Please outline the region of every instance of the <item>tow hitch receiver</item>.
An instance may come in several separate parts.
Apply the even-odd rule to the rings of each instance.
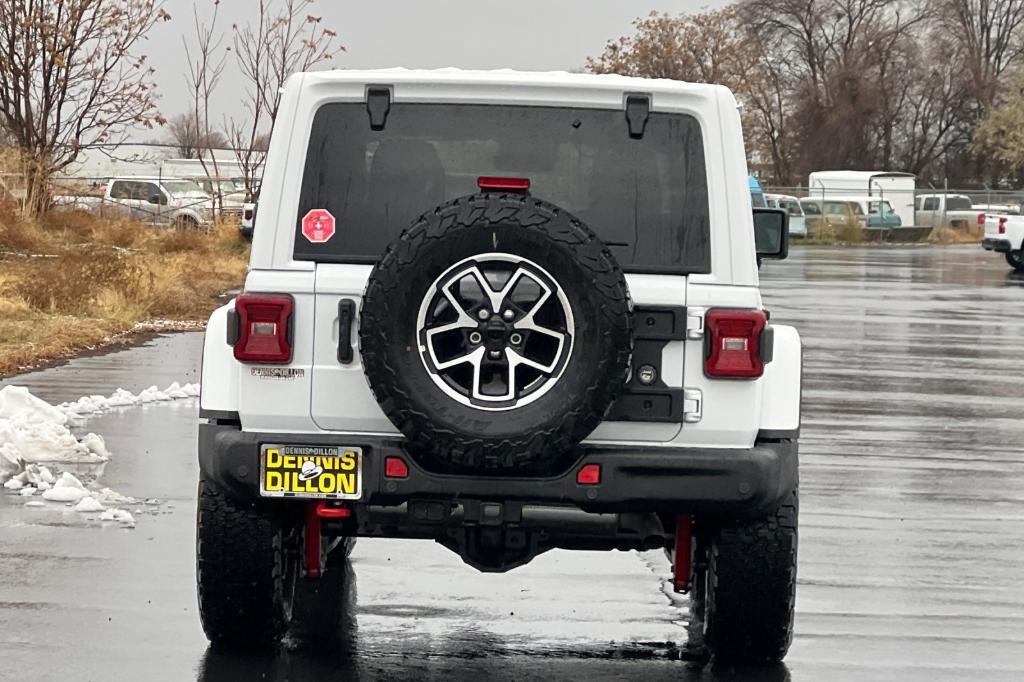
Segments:
[[[688,515],[678,515],[676,521],[674,551],[674,590],[679,593],[687,593],[689,589],[692,570],[692,517]]]
[[[352,510],[346,507],[332,505],[327,502],[309,502],[306,507],[304,541],[304,553],[306,574],[308,578],[321,578],[323,557],[321,519],[340,519],[352,517]]]

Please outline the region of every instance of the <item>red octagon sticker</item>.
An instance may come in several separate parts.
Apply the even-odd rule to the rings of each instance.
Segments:
[[[302,234],[312,243],[324,243],[331,239],[335,233],[335,218],[331,213],[324,209],[315,209],[308,212],[302,220]]]

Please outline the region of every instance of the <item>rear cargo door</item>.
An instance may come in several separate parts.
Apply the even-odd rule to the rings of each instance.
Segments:
[[[594,440],[671,441],[684,423],[682,404],[687,278],[692,273],[710,273],[710,237],[707,174],[701,125],[693,115],[653,111],[648,97],[630,95],[619,108],[528,106],[510,104],[393,102],[388,101],[328,103],[317,111],[310,134],[295,226],[294,259],[316,262],[316,310],[311,415],[320,428],[365,433],[395,433],[366,384],[357,345],[358,309],[373,263],[416,218],[446,202],[478,192],[488,180],[509,181],[585,222],[612,252],[627,275],[637,319],[636,366],[626,395],[593,435]]]
[[[362,296],[372,265],[328,264],[321,263],[316,267],[311,414],[314,422],[322,429],[361,433],[393,434],[397,432],[377,403],[364,376],[358,348],[358,312]]]

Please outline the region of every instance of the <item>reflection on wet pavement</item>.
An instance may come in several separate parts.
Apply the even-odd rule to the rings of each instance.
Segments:
[[[697,670],[682,659],[685,613],[663,596],[656,560],[631,553],[549,553],[505,576],[478,574],[441,547],[428,542],[362,541],[353,552],[348,592],[354,614],[329,648],[294,633],[286,649],[261,657],[209,652],[199,627],[193,585],[193,549],[195,404],[156,405],[105,414],[86,426],[105,435],[114,457],[102,473],[103,483],[126,494],[163,500],[133,531],[89,527],[73,512],[21,508],[10,496],[0,496],[0,679],[223,680],[515,679],[955,680],[1024,679],[1024,552],[1020,530],[1024,521],[1024,430],[1018,396],[1024,395],[1024,324],[1016,314],[1024,300],[1024,279],[1009,276],[1003,261],[973,246],[944,248],[793,249],[789,261],[767,264],[762,274],[764,298],[775,322],[798,326],[805,345],[800,578],[795,642],[786,666],[770,671]],[[199,335],[165,337],[144,347],[18,378],[48,400],[193,379]]]
[[[1024,380],[1024,318],[1016,314],[1024,300],[1023,280],[1008,275],[1004,262],[973,247],[944,248],[809,249],[796,251],[790,261],[766,267],[762,277],[765,302],[776,321],[797,325],[805,346],[804,420],[801,441],[801,545],[797,635],[788,662],[798,680],[804,672],[848,671],[875,679],[986,678],[1020,679],[1024,674],[1024,586],[1020,580],[1024,557],[1020,529],[1024,514],[1024,422],[1021,409]]]

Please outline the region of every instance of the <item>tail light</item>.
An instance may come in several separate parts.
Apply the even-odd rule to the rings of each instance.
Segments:
[[[977,222],[979,226],[984,226],[986,218],[986,214],[984,213],[979,213],[977,217]]]
[[[254,211],[250,208],[244,209],[243,217],[245,221],[252,221],[254,215]]]
[[[762,352],[762,335],[767,325],[767,315],[762,311],[748,310],[713,309],[706,313],[705,323],[707,343],[705,357],[705,373],[708,377],[721,378],[756,378],[762,376],[764,369],[764,356]]]
[[[243,294],[235,298],[235,311],[234,356],[238,361],[274,364],[282,364],[290,362],[292,354],[291,327],[294,305],[292,297],[287,295]]]
[[[385,458],[385,477],[392,479],[405,479],[409,477],[409,468],[405,461],[399,457],[390,456]]]
[[[1004,217],[1000,217],[998,225],[998,234],[1006,234],[1006,223],[1007,219]]]
[[[477,182],[478,186],[481,191],[497,191],[520,192],[526,192],[530,189],[531,183],[529,178],[480,176]]]

